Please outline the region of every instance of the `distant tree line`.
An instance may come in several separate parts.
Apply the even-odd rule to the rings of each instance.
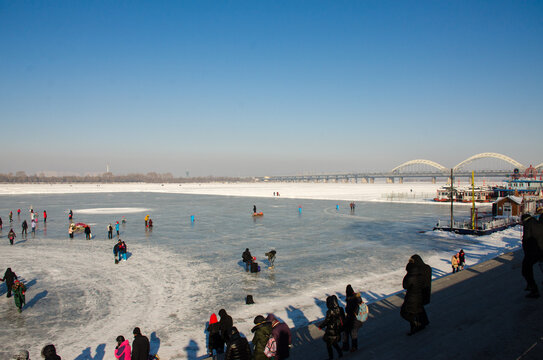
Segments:
[[[24,171],[17,171],[16,173],[0,174],[0,182],[5,183],[129,183],[133,182],[154,183],[199,183],[222,182],[252,182],[255,178],[225,177],[208,176],[202,177],[175,177],[170,173],[162,174],[154,172],[150,172],[146,174],[142,174],[138,173],[122,175],[115,175],[110,172],[102,173],[104,174],[79,176],[75,175],[59,176],[47,176],[44,174],[27,175]]]

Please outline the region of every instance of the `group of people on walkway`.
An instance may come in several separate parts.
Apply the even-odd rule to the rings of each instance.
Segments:
[[[319,329],[324,330],[323,340],[326,344],[329,359],[333,359],[333,348],[337,351],[339,357],[342,357],[344,351],[354,352],[358,350],[358,332],[367,318],[369,311],[367,306],[363,301],[360,293],[355,291],[349,283],[346,288],[346,304],[345,309],[340,306],[336,295],[327,296],[326,302],[327,310],[325,318],[318,326]]]
[[[272,358],[276,360],[280,360],[289,358],[292,341],[290,330],[287,324],[280,321],[272,314],[268,314],[266,318],[260,314],[254,318],[254,327],[250,330],[254,335],[251,343],[252,347],[246,338],[240,334],[236,327],[233,326],[233,321],[231,316],[227,314],[223,308],[219,312],[220,321],[218,321],[215,313],[212,314],[207,329],[209,335],[208,348],[208,353],[213,359],[236,360],[266,360]]]
[[[459,272],[459,271],[464,269],[465,263],[465,254],[462,248],[458,253],[454,254],[451,259],[452,273],[454,273]]]

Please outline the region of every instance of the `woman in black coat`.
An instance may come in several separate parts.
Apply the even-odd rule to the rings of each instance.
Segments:
[[[7,268],[6,272],[5,272],[4,276],[1,280],[6,282],[7,290],[7,296],[8,298],[11,297],[12,288],[14,284],[15,279],[17,279],[16,273],[12,272],[11,268]]]
[[[219,326],[219,330],[222,340],[224,343],[228,343],[233,325],[233,321],[232,317],[228,315],[225,309],[220,309],[218,314],[220,317]]]
[[[52,344],[50,344],[43,347],[41,353],[42,357],[46,360],[61,360],[61,357],[57,355],[55,346]]]
[[[351,349],[352,353],[358,349],[358,342],[357,337],[359,328],[364,324],[361,321],[357,320],[356,316],[359,310],[359,306],[362,301],[360,294],[355,293],[350,283],[346,288],[346,306],[345,310],[346,316],[346,320],[344,326],[344,333],[345,335],[343,343],[343,350],[345,351],[349,350],[349,338],[350,336],[352,345]]]
[[[431,283],[431,268],[425,264],[419,255],[415,254],[410,258],[406,268],[407,273],[403,280],[403,288],[406,289],[406,293],[400,314],[406,320],[410,322],[411,329],[408,335],[411,335],[425,328],[429,323],[427,315],[423,305],[430,303]]]
[[[325,319],[323,322],[318,325],[319,329],[325,328],[325,333],[322,340],[326,342],[329,359],[333,359],[333,352],[332,347],[335,348],[338,353],[339,357],[343,357],[343,353],[341,349],[338,344],[341,338],[342,324],[342,316],[340,308],[337,302],[337,298],[334,300],[335,296],[329,296],[326,301],[327,307],[328,308]]]
[[[226,351],[225,360],[251,360],[251,350],[248,342],[246,338],[241,336],[238,331],[236,327],[232,327],[230,336]]]

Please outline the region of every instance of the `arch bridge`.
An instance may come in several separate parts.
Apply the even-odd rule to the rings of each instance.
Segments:
[[[403,163],[395,167],[388,172],[358,173],[348,173],[305,175],[277,176],[260,177],[254,178],[258,181],[270,181],[327,182],[366,182],[371,183],[378,178],[386,178],[388,182],[394,183],[396,178],[401,183],[406,178],[431,178],[434,183],[438,178],[449,177],[451,169],[431,160],[423,159],[415,159]],[[500,160],[523,172],[527,167],[508,156],[497,153],[486,152],[474,155],[462,161],[452,168],[453,174],[457,177],[466,177],[471,176],[471,170],[466,169],[466,166],[478,160],[488,158]],[[478,177],[505,177],[511,174],[512,170],[510,169],[486,170],[480,169],[474,171]],[[543,171],[543,163],[533,167],[538,171]]]

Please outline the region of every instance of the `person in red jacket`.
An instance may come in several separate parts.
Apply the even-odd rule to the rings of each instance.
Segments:
[[[115,358],[119,359],[120,360],[131,360],[131,349],[129,341],[124,339],[124,337],[120,335],[116,338],[117,344],[115,348],[114,353]]]
[[[224,353],[224,342],[220,334],[220,325],[218,321],[215,312],[210,317],[209,324],[207,330],[209,334],[208,353],[211,355],[213,359],[217,359],[219,355]]]
[[[45,209],[43,212],[44,223],[46,223],[47,219],[47,213]]]

